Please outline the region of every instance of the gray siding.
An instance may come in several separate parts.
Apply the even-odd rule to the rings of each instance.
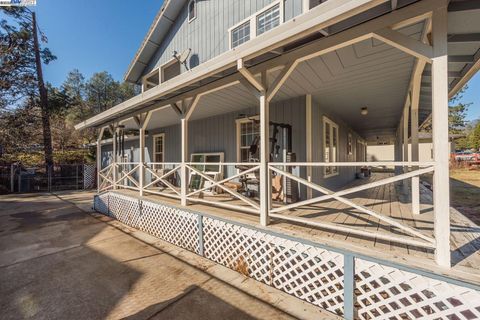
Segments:
[[[189,153],[224,152],[224,162],[237,162],[236,121],[242,115],[253,116],[258,114],[258,107],[252,107],[243,110],[220,115],[204,119],[196,120],[189,123]],[[331,113],[327,113],[317,102],[313,101],[312,108],[312,143],[312,161],[317,162],[323,161],[323,115],[327,117],[339,125],[339,161],[355,161],[356,142],[360,137],[341,119]],[[270,120],[276,122],[292,124],[292,146],[298,162],[306,162],[306,120],[305,97],[297,97],[270,105]],[[153,135],[160,133],[165,133],[165,162],[181,162],[181,137],[180,124],[167,127],[149,130],[146,140],[146,161],[149,162],[153,153]],[[324,179],[323,168],[313,168],[313,181],[324,186],[336,190],[355,179],[355,167],[339,167],[339,175]],[[125,151],[131,162],[139,162],[138,140],[125,142]],[[353,155],[347,155],[348,133],[352,134],[353,142]],[[112,145],[102,147],[103,156],[105,165]],[[306,178],[306,168],[295,168],[297,175],[299,169],[301,177]],[[225,175],[230,176],[235,172],[235,168],[231,167],[226,170]],[[277,137],[280,145],[284,144],[280,133]],[[302,188],[300,194],[304,199],[306,190]],[[282,162],[283,160],[280,155],[274,162]]]
[[[321,107],[319,103],[313,100],[312,107],[312,134],[313,138],[312,141],[312,160],[315,162],[322,162],[324,158],[323,137],[323,117],[325,116],[334,122],[339,126],[339,162],[348,162],[355,161],[356,149],[356,141],[361,138],[356,132],[352,129],[340,118],[329,112],[325,112],[325,109]],[[324,178],[324,168],[318,167],[313,169],[313,180],[314,182],[331,189],[338,189],[355,179],[356,169],[353,167],[339,167],[339,174],[335,176]],[[348,133],[352,134],[353,144],[353,155],[348,155],[347,149]]]
[[[189,48],[193,49],[186,64],[192,68],[219,55],[229,49],[228,36],[228,29],[249,16],[271,3],[274,0],[202,0],[197,2],[197,17],[189,23],[188,18],[187,5],[184,6],[167,35],[145,70],[144,75],[171,60],[173,51],[180,53]],[[302,0],[285,0],[285,20],[289,20],[298,15],[302,12]],[[186,70],[182,65],[182,73]]]

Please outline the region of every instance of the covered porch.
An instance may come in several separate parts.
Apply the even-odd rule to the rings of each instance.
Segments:
[[[435,261],[434,250],[416,244],[415,237],[400,229],[373,216],[338,201],[328,200],[282,212],[281,219],[273,219],[268,228],[284,234],[335,247],[402,264],[406,262],[410,266],[431,271],[474,283],[479,283],[480,255],[479,227],[456,210],[451,208],[450,217],[451,269],[447,270],[438,267]],[[399,223],[416,230],[427,236],[434,237],[434,217],[432,192],[422,185],[420,191],[420,214],[412,214],[410,199],[399,183],[392,183],[353,193],[345,197],[350,201],[390,218]],[[133,197],[145,199],[172,206],[172,208],[181,208],[239,222],[255,227],[259,226],[259,214],[232,209],[225,209],[202,202],[193,202],[185,207],[181,206],[180,200],[173,197],[146,192],[142,198],[136,190],[118,189],[118,193]],[[392,177],[392,173],[378,172],[366,179],[355,180],[344,188],[353,188]],[[213,196],[209,195],[204,196],[205,201],[229,203],[229,205],[242,206],[242,201],[235,199],[227,194]],[[334,224],[340,228],[323,228]],[[397,241],[392,235],[405,241]]]
[[[477,66],[479,44],[458,45],[472,42],[464,37],[449,43],[450,35],[460,32],[456,23],[479,10],[462,11],[462,18],[447,9],[448,2],[427,0],[412,4],[351,27],[333,32],[327,36],[304,37],[269,48],[261,57],[238,53],[230,65],[215,72],[210,71],[207,78],[179,82],[186,77],[192,78],[198,69],[143,93],[139,98],[111,111],[107,118],[93,120],[84,126],[100,127],[98,154],[102,154],[101,141],[105,132],[110,131],[113,137],[112,160],[104,166],[99,156],[99,192],[115,190],[142,197],[152,197],[159,201],[274,228],[356,250],[368,250],[373,255],[387,253],[393,258],[434,267],[432,261],[442,267],[473,268],[478,257],[477,228],[456,213],[451,216],[448,193],[448,97],[456,93]],[[236,120],[215,130],[229,132],[228,126],[245,119],[258,126],[258,151],[254,161],[241,155],[241,151],[228,152],[227,145],[238,145],[238,137],[225,135],[224,150],[197,150],[200,140],[220,139],[206,126],[202,129],[199,123],[215,123],[227,114]],[[418,162],[418,127],[431,115],[433,128],[434,162]],[[152,154],[147,155],[146,136],[170,132],[178,149],[157,161]],[[394,162],[366,162],[364,148],[366,143],[380,143],[393,140],[397,148]],[[126,161],[118,143],[122,130],[138,130],[138,161]],[[281,152],[277,153],[271,139],[275,135],[271,123],[291,125],[293,133],[289,139],[276,138]],[[434,174],[433,197],[420,186],[420,175]],[[193,155],[220,154],[209,161]],[[457,54],[448,58],[447,49]],[[471,56],[474,62],[460,62]],[[213,178],[211,171],[222,173]],[[411,153],[408,148],[409,139],[412,143]]]

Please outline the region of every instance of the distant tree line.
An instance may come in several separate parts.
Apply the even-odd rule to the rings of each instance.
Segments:
[[[36,22],[35,14],[24,7],[1,7],[0,12],[3,16],[0,20],[0,143],[3,153],[11,154],[42,150],[47,164],[53,161],[53,150],[62,151],[76,148],[95,141],[95,133],[93,129],[79,132],[74,130],[74,125],[138,94],[138,88],[134,85],[115,81],[108,72],[97,72],[87,79],[79,70],[72,70],[59,88],[43,82],[42,64],[46,65],[58,58],[47,48],[42,48],[47,42],[47,38]]]
[[[462,102],[463,95],[468,87],[466,86],[456,94],[449,102],[449,134],[460,136],[461,137],[455,139],[456,147],[458,149],[474,149],[479,150],[480,146],[480,119],[469,121],[467,119],[467,115],[468,109],[471,105],[471,103],[466,103]],[[430,132],[432,131],[431,119],[429,119],[423,127],[423,131]]]

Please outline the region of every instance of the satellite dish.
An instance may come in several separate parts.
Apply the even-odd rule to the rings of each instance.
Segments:
[[[188,69],[187,64],[186,66],[186,61],[188,58],[191,52],[191,48],[185,50],[179,55],[175,50],[173,55],[175,59],[176,59],[180,62],[178,63],[184,64],[187,69]]]

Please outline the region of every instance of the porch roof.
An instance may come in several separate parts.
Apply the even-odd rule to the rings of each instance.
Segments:
[[[128,126],[136,127],[133,121],[128,119],[141,112],[155,110],[151,123],[157,127],[169,125],[178,122],[178,115],[169,107],[170,103],[178,102],[197,94],[202,94],[198,107],[191,119],[199,119],[256,105],[257,101],[239,82],[241,78],[236,68],[236,60],[242,57],[255,73],[268,67],[270,83],[292,54],[307,52],[308,47],[322,49],[342,38],[345,20],[350,20],[347,29],[356,24],[391,11],[390,4],[384,1],[362,1],[363,5],[344,0],[330,0],[294,20],[289,21],[267,34],[267,37],[260,36],[235,50],[227,52],[163,84],[77,125],[76,129],[103,126],[114,121],[122,121]],[[402,111],[415,61],[414,57],[375,39],[366,39],[313,58],[300,63],[279,91],[273,102],[310,93],[319,104],[340,116],[362,135],[372,137],[389,136],[394,133]],[[454,95],[479,68],[480,46],[480,36],[479,5],[471,1],[452,1],[449,8],[449,52],[450,96]],[[423,73],[420,107],[420,122],[424,121],[431,113],[430,72],[428,66]],[[417,40],[422,36],[424,22],[417,22],[396,30]],[[369,108],[369,116],[360,117],[360,109],[363,105]],[[330,26],[328,37],[321,36],[317,31]],[[422,5],[433,1],[425,0],[414,5],[416,10],[425,9]],[[391,19],[400,21],[402,14],[393,11]],[[408,9],[407,1],[398,1]],[[335,7],[341,2],[343,6]]]

